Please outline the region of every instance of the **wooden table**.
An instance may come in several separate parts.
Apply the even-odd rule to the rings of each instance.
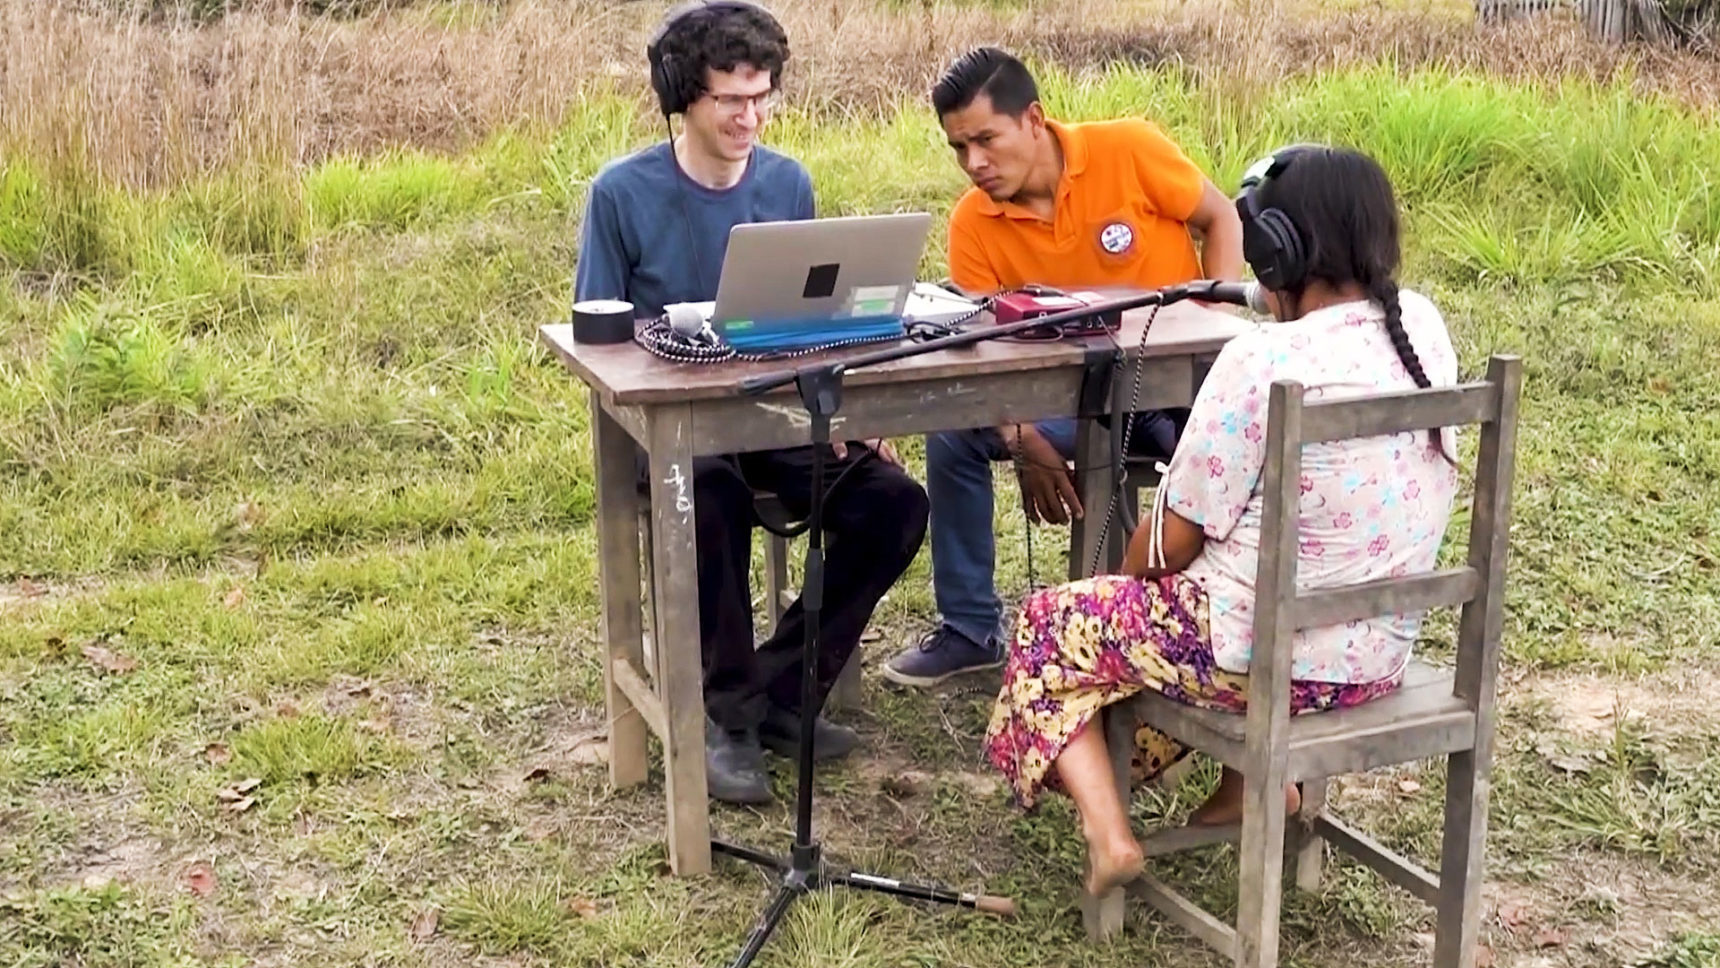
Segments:
[[[785,363],[676,364],[656,358],[632,343],[605,345],[574,344],[568,323],[541,327],[541,339],[590,389],[601,574],[606,697],[610,734],[610,779],[616,789],[640,783],[647,777],[647,730],[662,742],[665,763],[669,858],[676,874],[705,873],[710,863],[692,477],[693,457],[807,444],[810,422],[792,386],[758,397],[742,397],[733,386],[746,376],[784,369]],[[1076,415],[1085,364],[1108,338],[1041,343],[989,342],[858,370],[845,376],[842,406],[832,421],[832,439],[866,439]],[[1124,393],[1140,367],[1138,409],[1188,406],[1203,371],[1224,343],[1253,324],[1227,313],[1183,303],[1162,309],[1143,343],[1146,309],[1125,314],[1115,343],[1132,352],[1123,376]],[[640,515],[635,442],[649,455],[653,668],[646,667],[642,622]],[[1086,433],[1076,454],[1077,467],[1110,466],[1108,434]],[[1113,483],[1109,474],[1083,474],[1079,483],[1084,507],[1103,507]],[[1071,561],[1090,561],[1097,535],[1077,533]]]

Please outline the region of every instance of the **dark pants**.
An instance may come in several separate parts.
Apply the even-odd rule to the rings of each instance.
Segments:
[[[735,731],[758,725],[768,702],[794,712],[800,708],[800,676],[805,617],[800,599],[790,605],[769,640],[755,649],[750,580],[753,490],[772,492],[797,520],[810,513],[812,451],[810,447],[694,459],[694,488],[701,640],[706,710],[715,723]],[[817,676],[819,700],[826,696],[857,645],[877,603],[914,559],[927,533],[929,502],[923,489],[902,470],[850,443],[847,460],[839,461],[825,452],[825,577]],[[831,484],[852,467],[832,490]]]

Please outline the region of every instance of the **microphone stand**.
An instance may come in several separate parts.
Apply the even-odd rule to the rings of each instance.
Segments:
[[[747,378],[736,386],[741,395],[758,395],[793,382],[810,421],[813,462],[802,597],[805,626],[801,664],[801,727],[798,748],[795,838],[787,859],[713,838],[712,850],[779,873],[781,886],[760,916],[731,968],[745,968],[752,963],[795,900],[824,886],[843,886],[1010,916],[1017,910],[1013,901],[1003,897],[954,891],[943,887],[912,884],[856,871],[828,870],[812,828],[814,758],[813,725],[822,708],[815,672],[819,652],[824,585],[822,526],[824,496],[824,452],[829,448],[832,417],[840,409],[844,374],[858,368],[966,346],[1106,313],[1210,295],[1202,283],[1136,294],[1003,325],[984,326],[927,342],[902,345]]]

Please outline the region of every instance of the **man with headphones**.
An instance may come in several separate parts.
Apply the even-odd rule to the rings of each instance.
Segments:
[[[933,89],[931,100],[957,160],[974,185],[956,204],[949,225],[949,272],[954,284],[973,295],[988,295],[1033,284],[1075,289],[1112,286],[1153,289],[1201,278],[1238,280],[1242,271],[1241,226],[1230,202],[1160,129],[1140,117],[1064,125],[1046,117],[1034,79],[1020,60],[998,48],[981,47],[958,58]],[[935,593],[941,624],[885,665],[884,676],[902,685],[928,687],[957,674],[1000,666],[1004,659],[998,635],[1002,612],[994,581],[992,462],[1015,459],[1029,520],[1061,524],[1084,513],[1066,462],[1073,452],[1077,422],[1068,419],[932,434],[927,437],[927,485],[932,501],[931,537]],[[1133,454],[1169,458],[1185,411],[1132,414],[1128,443]],[[1198,251],[1193,232],[1204,238]]]
[[[669,13],[647,46],[651,82],[666,123],[677,114],[683,119],[679,135],[608,163],[592,182],[579,242],[574,299],[624,299],[643,317],[656,317],[670,304],[714,300],[730,230],[737,223],[815,218],[811,179],[801,163],[757,143],[760,130],[777,104],[789,45],[781,25],[763,8],[738,0],[684,4]],[[726,802],[761,803],[772,800],[762,747],[793,756],[803,726],[798,693],[805,612],[796,601],[768,640],[754,650],[750,576],[754,489],[774,493],[790,513],[803,517],[810,510],[812,449],[803,447],[695,459],[694,489],[701,637],[707,722],[706,761],[710,795]],[[854,649],[879,600],[912,561],[924,539],[929,505],[924,490],[905,473],[888,445],[837,442],[826,467],[831,482],[823,517],[828,542],[818,681],[826,695]],[[816,758],[845,756],[859,744],[856,732],[817,716],[812,727]]]

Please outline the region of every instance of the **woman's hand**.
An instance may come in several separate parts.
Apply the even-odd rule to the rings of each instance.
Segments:
[[[1071,518],[1080,519],[1084,514],[1073,479],[1064,459],[1041,433],[1031,425],[1024,424],[1004,429],[1006,442],[1016,458],[1024,508],[1030,523],[1066,524]]]

